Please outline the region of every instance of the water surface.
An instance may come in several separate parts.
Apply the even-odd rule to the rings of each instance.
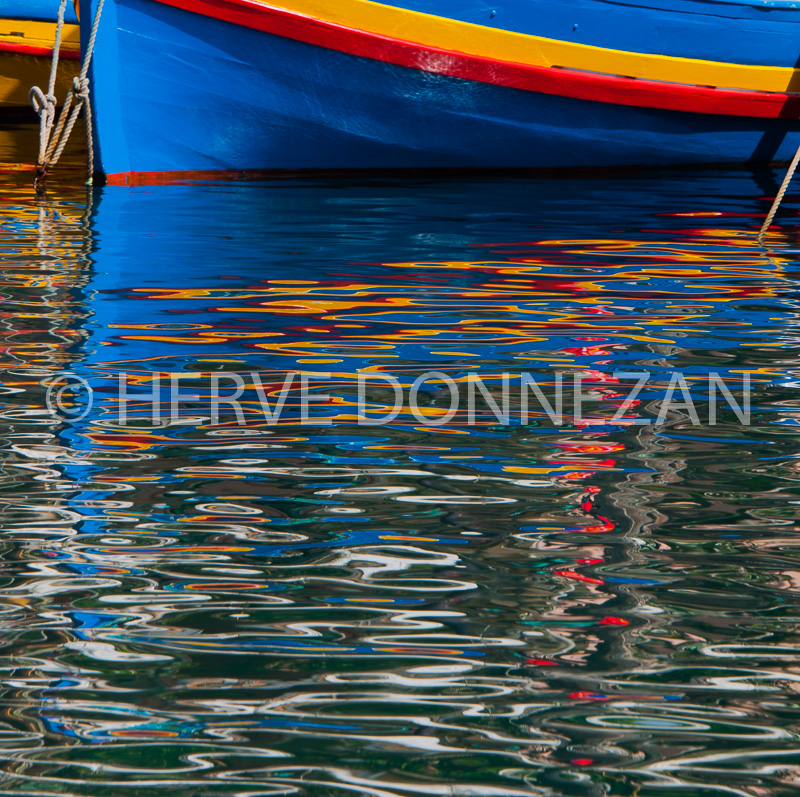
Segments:
[[[790,795],[798,786],[800,530],[798,526],[796,202],[790,201],[765,250],[754,239],[779,172],[650,172],[615,178],[314,179],[84,190],[69,163],[44,203],[33,198],[25,170],[3,175],[0,460],[2,513],[0,795],[360,795]],[[585,372],[590,420],[556,427],[542,414],[504,427],[489,413],[432,428],[405,412],[386,426],[357,425],[356,375],[387,373],[409,381],[428,370],[449,375],[531,373],[550,389],[557,373]],[[684,372],[696,392],[709,372],[753,384],[751,426],[726,409],[713,427],[672,411],[662,426],[631,423],[658,416],[663,389],[649,388],[620,424],[609,421],[620,405],[619,371]],[[299,425],[295,393],[280,424],[266,424],[255,403],[245,404],[245,426],[228,410],[213,424],[202,397],[212,375],[254,373],[277,388],[291,371],[314,376],[323,426]],[[172,421],[153,421],[149,399],[131,408],[128,426],[118,423],[117,374],[126,373],[131,392],[146,397],[156,374],[185,374],[189,394]],[[48,411],[41,381],[66,370],[81,376],[95,389],[95,403],[84,419],[64,423]],[[434,383],[422,395],[433,418],[448,404]],[[378,414],[391,395],[373,384],[368,411]]]

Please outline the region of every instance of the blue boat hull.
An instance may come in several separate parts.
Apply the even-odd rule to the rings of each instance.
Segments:
[[[97,156],[102,172],[124,182],[130,174],[260,170],[445,168],[540,168],[650,166],[766,161],[790,158],[800,143],[800,123],[795,119],[766,119],[639,107],[545,94],[438,74],[337,51],[238,25],[147,0],[108,0],[102,25],[116,34],[99,36],[92,77]]]

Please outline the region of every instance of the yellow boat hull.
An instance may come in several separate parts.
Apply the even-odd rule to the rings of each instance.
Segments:
[[[55,23],[6,19],[0,19],[0,109],[30,107],[29,92],[31,87],[36,85],[46,91],[48,82],[56,27]],[[62,103],[72,83],[72,79],[79,71],[78,61],[80,54],[79,25],[65,25],[62,35],[61,54],[55,93],[58,104]]]

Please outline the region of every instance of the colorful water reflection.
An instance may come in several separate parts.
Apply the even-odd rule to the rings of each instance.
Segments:
[[[763,250],[754,241],[773,176],[744,172],[629,175],[624,179],[317,180],[102,190],[89,197],[69,180],[38,204],[18,173],[4,177],[2,387],[3,579],[1,788],[7,794],[342,795],[476,794],[485,795],[707,794],[788,795],[797,787],[798,568],[796,251],[788,221]],[[463,383],[475,373],[496,390],[500,373],[532,373],[549,392],[558,373],[584,374],[591,420],[555,427],[543,414],[503,426],[487,408],[471,425],[461,412],[444,426],[427,426],[405,410],[387,425],[358,426],[357,377],[371,378],[367,413],[384,414],[390,397],[376,376],[389,373],[406,382],[431,370]],[[289,392],[287,415],[275,424],[266,422],[248,382],[242,425],[231,411],[212,424],[203,401],[210,377],[256,373],[273,394],[291,372],[312,376],[326,426],[298,425],[299,393]],[[697,390],[710,372],[753,385],[753,424],[746,427],[728,410],[713,428],[671,413],[664,425],[636,425],[658,413],[666,382],[680,370]],[[95,390],[92,410],[77,423],[60,423],[48,412],[41,380],[68,369]],[[173,421],[153,423],[151,393],[156,374],[184,374],[187,394]],[[629,381],[618,372],[643,370],[655,378],[620,421],[613,421]],[[118,373],[141,402],[119,423]],[[434,381],[423,397],[433,419],[446,403]]]

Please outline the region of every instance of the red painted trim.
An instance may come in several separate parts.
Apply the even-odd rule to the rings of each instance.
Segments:
[[[0,53],[5,52],[36,56],[41,56],[49,58],[52,56],[52,48],[48,48],[22,44],[0,42]],[[59,52],[59,57],[68,60],[80,60],[80,50],[66,49],[62,47]]]
[[[311,173],[316,178],[352,177],[353,169],[318,169],[296,170],[268,169],[252,169],[250,170],[186,170],[142,172],[134,171],[122,172],[105,175],[105,184],[115,186],[135,186],[172,185],[190,182],[205,182],[210,181],[239,182],[287,180],[300,178]],[[364,169],[364,174],[400,177],[420,176],[429,177],[433,174],[452,175],[455,170],[451,169],[409,168],[399,169]],[[457,170],[460,174],[467,173],[507,175],[512,173],[517,176],[527,171],[543,172],[547,170],[524,170],[510,169],[477,169]],[[581,176],[592,170],[581,167]],[[613,167],[617,173],[620,167]]]
[[[161,3],[249,28],[362,57],[458,78],[558,96],[632,106],[709,114],[765,118],[800,118],[800,94],[750,91],[707,87],[604,75],[554,67],[540,67],[507,62],[430,47],[321,21],[289,11],[244,0],[155,0]]]
[[[354,170],[350,169],[315,169],[293,170],[271,169],[231,170],[186,170],[145,172],[133,171],[113,173],[104,176],[105,184],[113,186],[139,186],[172,185],[197,182],[222,181],[227,182],[282,181],[305,178],[312,174],[315,179],[340,178],[352,178]],[[366,169],[359,170],[364,176],[390,178],[429,178],[434,175],[449,179],[455,174],[460,176],[469,175],[479,178],[498,177],[564,177],[573,174],[583,179],[608,180],[608,176],[628,172],[635,173],[641,171],[641,166],[615,166],[590,167],[542,167],[522,168],[518,167],[458,168],[435,168],[425,167]],[[706,169],[732,168],[730,163],[685,164],[683,167],[697,170]],[[776,161],[768,164],[774,168],[786,168],[786,161]],[[26,170],[35,169],[34,165],[20,165]]]
[[[109,174],[105,176],[106,185],[121,186],[154,185],[171,185],[184,182],[211,181],[235,181],[239,180],[248,181],[263,179],[267,179],[281,173],[271,170],[238,171],[234,170],[223,171],[205,170],[180,170],[174,171],[139,172],[132,171]]]

